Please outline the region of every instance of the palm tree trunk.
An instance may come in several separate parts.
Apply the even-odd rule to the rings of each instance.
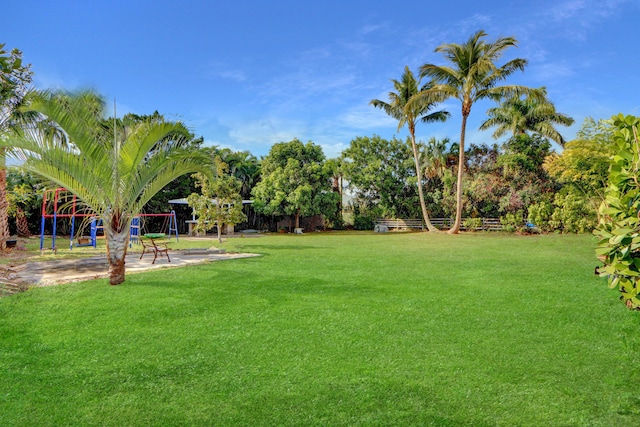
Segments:
[[[464,106],[463,108],[462,121],[461,130],[459,152],[458,171],[456,189],[456,215],[454,223],[452,227],[448,232],[450,234],[458,234],[461,226],[462,214],[462,188],[464,174],[465,156],[465,144],[466,124],[469,113],[465,111]]]
[[[424,221],[427,228],[430,232],[437,232],[439,231],[430,221],[425,201],[422,183],[422,173],[419,162],[419,157],[417,147],[415,140],[415,133],[411,131],[411,141],[416,171],[417,183],[420,202]]]
[[[18,235],[22,237],[29,237],[30,233],[27,219],[26,214],[23,208],[17,206],[16,219],[16,226]]]
[[[106,235],[107,255],[109,266],[109,279],[111,285],[117,285],[125,281],[125,259],[129,240],[130,226],[131,225],[123,226],[121,231],[113,230],[111,224],[105,224],[104,230]]]
[[[10,237],[8,225],[8,203],[6,195],[7,191],[5,157],[5,150],[0,148],[0,251],[6,249],[6,240]]]

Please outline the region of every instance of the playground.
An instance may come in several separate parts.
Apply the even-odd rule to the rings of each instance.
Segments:
[[[75,247],[90,246],[96,249],[98,237],[105,235],[102,220],[93,212],[86,209],[77,197],[64,188],[56,188],[55,190],[44,190],[41,212],[40,243],[40,250],[50,249],[56,252],[58,239],[58,229],[61,221],[68,221],[67,225],[70,230],[69,237],[69,247],[71,251]],[[134,244],[139,244],[141,235],[150,234],[157,236],[163,234],[170,238],[179,239],[176,214],[172,209],[169,213],[140,213],[133,218],[130,229],[130,247]],[[164,218],[164,222],[158,230],[147,230],[145,218]],[[45,241],[46,229],[50,230],[51,240],[50,245],[46,249]]]
[[[82,202],[64,188],[44,191],[41,212],[40,236],[36,237],[17,239],[17,248],[5,254],[0,262],[0,285],[5,292],[32,286],[45,286],[108,277],[108,265],[102,220],[83,206]],[[129,247],[126,260],[128,274],[163,268],[171,268],[207,262],[256,256],[252,254],[227,253],[222,249],[213,247],[214,240],[206,237],[184,237],[181,242],[178,231],[175,210],[165,213],[142,213],[133,218],[129,235]]]

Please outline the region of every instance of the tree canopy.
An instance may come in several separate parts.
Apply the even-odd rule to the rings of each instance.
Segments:
[[[333,174],[331,168],[327,164],[321,147],[311,142],[304,144],[297,139],[287,142],[273,144],[267,156],[263,158],[261,163],[262,179],[254,188],[252,193],[255,200],[254,206],[257,211],[270,215],[292,215],[295,219],[295,227],[300,228],[300,216],[310,216],[320,214],[334,214],[337,204],[338,194],[331,191]]]

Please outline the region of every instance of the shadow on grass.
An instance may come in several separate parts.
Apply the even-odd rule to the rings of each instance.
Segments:
[[[325,247],[307,245],[309,246],[297,245],[275,245],[277,244],[269,245],[254,245],[251,244],[247,245],[237,245],[236,248],[240,251],[251,251],[256,249],[279,250],[285,250],[296,251],[309,250],[313,249],[318,250],[328,249]]]

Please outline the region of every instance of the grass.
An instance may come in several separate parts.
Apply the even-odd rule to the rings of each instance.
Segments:
[[[226,249],[265,254],[260,257],[129,276],[124,285],[112,288],[103,280],[36,289],[0,300],[0,426],[44,425],[118,426],[127,425],[363,425],[508,426],[572,425],[607,426],[640,424],[638,314],[626,310],[606,283],[592,273],[596,263],[591,236],[519,236],[481,233],[456,236],[420,234],[317,234],[301,236],[277,235],[254,239],[232,239],[225,243]]]

